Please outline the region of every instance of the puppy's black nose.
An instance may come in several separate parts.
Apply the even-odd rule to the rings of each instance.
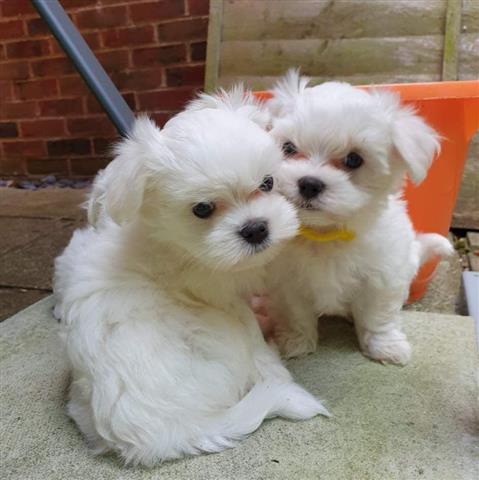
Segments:
[[[263,219],[255,219],[247,222],[243,225],[239,232],[240,236],[244,238],[247,242],[254,245],[262,243],[269,235],[268,222]]]
[[[306,176],[299,179],[298,182],[299,191],[302,197],[308,200],[312,199],[319,195],[325,188],[325,184],[320,180],[317,177]]]

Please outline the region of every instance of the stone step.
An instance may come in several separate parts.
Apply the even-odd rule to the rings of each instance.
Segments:
[[[406,367],[385,366],[366,359],[359,353],[352,326],[345,322],[331,319],[321,325],[323,337],[319,350],[315,355],[289,362],[289,367],[298,381],[322,399],[333,415],[330,419],[319,417],[306,422],[296,423],[278,419],[268,421],[235,448],[218,454],[201,456],[164,464],[152,469],[125,467],[114,456],[92,457],[73,423],[66,417],[64,409],[69,375],[57,335],[58,325],[51,315],[52,301],[49,297],[1,323],[0,373],[1,377],[0,400],[3,480],[113,479],[132,480],[168,479],[227,479],[244,480],[267,479],[376,480],[393,479],[470,480],[479,478],[478,400],[476,379],[477,359],[473,322],[470,317],[416,312],[403,312],[404,326],[414,348],[413,361]]]

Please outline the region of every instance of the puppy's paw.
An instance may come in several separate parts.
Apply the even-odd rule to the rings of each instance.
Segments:
[[[367,356],[375,360],[400,365],[406,365],[409,361],[411,357],[411,347],[404,333],[398,330],[391,330],[393,331],[382,333],[375,333],[369,332],[365,334],[362,344],[363,344],[363,353]]]
[[[309,337],[304,333],[300,332],[285,331],[281,331],[276,334],[275,339],[282,357],[287,359],[304,356],[316,352],[318,341],[317,335]]]

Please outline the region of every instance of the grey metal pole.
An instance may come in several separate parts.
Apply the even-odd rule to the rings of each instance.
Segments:
[[[33,5],[44,20],[61,46],[72,61],[89,88],[102,106],[120,134],[124,136],[128,134],[135,117],[133,113],[82,37],[65,12],[58,0],[32,0]]]

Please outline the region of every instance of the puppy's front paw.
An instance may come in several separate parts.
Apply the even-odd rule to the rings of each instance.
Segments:
[[[398,330],[391,330],[393,331],[382,333],[375,333],[369,332],[365,333],[363,341],[363,353],[367,356],[375,360],[401,365],[404,365],[408,363],[411,357],[411,347],[404,333]]]
[[[287,359],[304,356],[316,352],[318,340],[317,335],[310,337],[301,332],[285,331],[281,331],[276,334],[275,339],[282,357]]]

